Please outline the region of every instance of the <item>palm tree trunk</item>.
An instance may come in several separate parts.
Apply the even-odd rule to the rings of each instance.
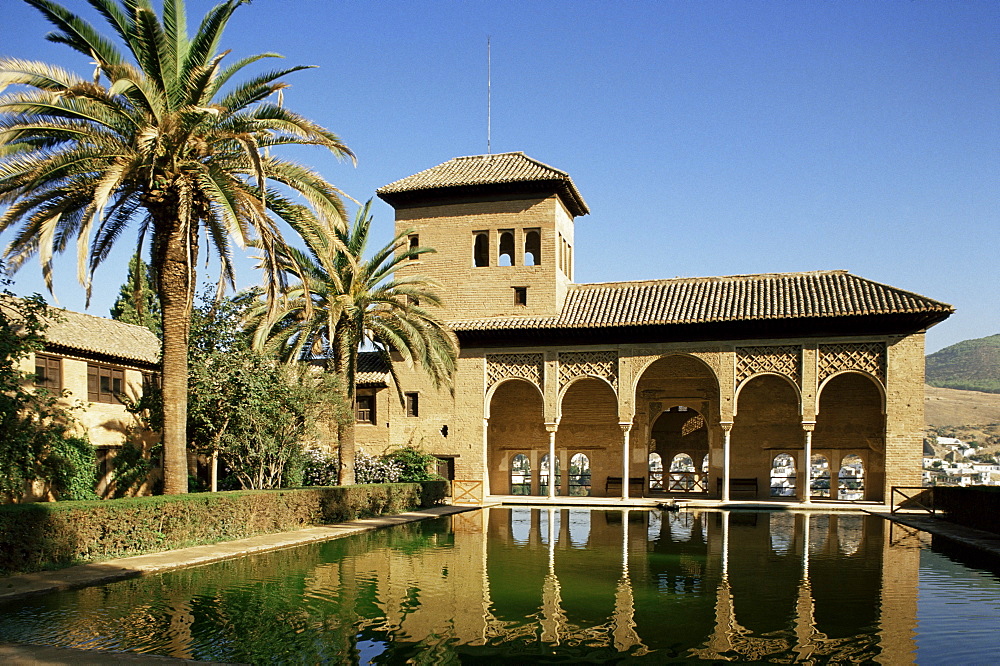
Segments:
[[[163,324],[162,378],[163,414],[164,494],[179,494],[188,492],[187,439],[186,435],[187,415],[188,352],[191,310],[193,301],[194,271],[197,248],[188,229],[182,228],[173,210],[163,214],[166,230],[164,240],[154,250]],[[154,211],[154,218],[160,218],[163,211]]]
[[[335,353],[335,367],[337,372],[344,384],[347,404],[350,410],[350,415],[346,422],[338,425],[339,485],[353,485],[355,481],[355,461],[356,457],[355,434],[356,413],[355,396],[355,372],[357,361],[357,345],[344,344],[344,338],[347,334],[345,323],[346,317],[342,316],[337,329],[333,346]]]

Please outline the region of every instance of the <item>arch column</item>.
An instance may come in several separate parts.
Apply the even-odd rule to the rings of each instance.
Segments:
[[[632,423],[620,422],[619,425],[623,434],[623,449],[622,462],[623,466],[622,473],[622,499],[627,499],[629,498],[630,446],[630,431],[632,427]]]
[[[546,423],[545,427],[548,434],[549,446],[548,495],[549,500],[554,500],[556,496],[556,490],[555,486],[556,480],[556,468],[557,462],[555,453],[556,451],[555,444],[558,427],[558,423]]]
[[[726,502],[730,501],[730,477],[731,455],[731,432],[733,425],[733,421],[720,421],[720,426],[723,432],[723,463],[722,486],[721,501]]]
[[[812,436],[815,429],[816,421],[803,421],[802,426],[804,433],[804,442],[802,458],[800,465],[800,470],[803,470],[799,474],[803,479],[803,484],[799,499],[805,504],[811,503],[811,474]]]

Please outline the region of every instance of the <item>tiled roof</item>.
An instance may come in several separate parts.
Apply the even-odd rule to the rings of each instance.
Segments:
[[[358,363],[356,371],[356,384],[361,385],[388,385],[390,377],[390,369],[384,360],[381,354],[377,352],[359,352],[358,357]]]
[[[45,332],[45,337],[48,342],[62,347],[140,362],[154,364],[160,361],[161,343],[154,333],[144,327],[96,316],[64,310],[54,309],[61,321],[53,320]]]
[[[794,319],[801,318],[823,318],[886,314],[929,315],[937,322],[953,312],[953,306],[841,271],[820,271],[800,273],[748,275],[572,285],[561,314],[555,317],[535,318],[496,318],[450,322],[455,332],[524,329],[593,328]]]
[[[568,207],[575,216],[586,215],[589,211],[588,207],[568,174],[527,156],[522,152],[505,153],[459,157],[381,187],[376,191],[379,196],[391,204],[402,194],[427,191],[481,188],[485,186],[533,183],[549,183],[554,185]]]

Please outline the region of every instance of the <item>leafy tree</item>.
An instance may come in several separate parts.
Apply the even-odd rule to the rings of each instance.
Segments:
[[[250,347],[247,336],[241,335],[239,328],[241,306],[233,299],[217,304],[204,304],[195,310],[189,382],[189,432],[196,447],[202,453],[219,455],[244,488],[264,488],[302,484],[303,443],[322,438],[321,428],[336,429],[336,418],[348,418],[349,412],[341,401],[342,389],[335,375],[318,368],[287,366]]]
[[[319,145],[342,157],[354,157],[336,135],[281,105],[282,78],[304,67],[290,67],[254,76],[241,83],[231,83],[248,65],[276,54],[252,55],[225,67],[218,47],[225,27],[242,0],[225,0],[208,11],[193,36],[188,36],[184,0],[164,0],[161,17],[147,0],[89,0],[114,36],[106,38],[92,24],[52,0],[25,0],[57,28],[47,39],[71,47],[96,65],[93,78],[84,78],[46,63],[0,58],[0,90],[15,84],[19,90],[0,98],[0,205],[8,208],[0,218],[0,232],[21,225],[4,254],[13,270],[37,253],[50,291],[53,257],[77,238],[78,276],[90,294],[92,275],[130,224],[138,227],[138,250],[148,242],[153,275],[162,308],[165,493],[186,492],[187,350],[200,240],[206,238],[220,260],[219,294],[232,283],[231,238],[242,246],[255,236],[262,251],[268,297],[276,294],[283,276],[271,259],[283,242],[275,217],[297,228],[302,209],[268,184],[275,183],[302,196],[332,224],[344,224],[344,213],[338,190],[313,171],[278,157],[271,149],[292,144]]]
[[[129,261],[129,275],[125,284],[120,288],[119,295],[110,311],[111,317],[116,320],[145,327],[162,338],[162,320],[159,299],[153,286],[153,280],[150,268],[137,253]]]
[[[21,362],[34,352],[44,348],[44,332],[50,319],[55,316],[38,295],[21,300],[5,289],[0,296],[0,471],[0,498],[11,500],[20,497],[26,483],[35,480],[49,481],[60,499],[96,499],[94,491],[96,467],[94,450],[85,435],[79,435],[74,417],[69,410],[59,404],[58,397],[45,390],[31,388],[33,376],[20,369]]]
[[[394,278],[393,273],[399,265],[435,250],[423,247],[408,247],[409,230],[400,233],[366,260],[365,256],[371,223],[370,201],[359,210],[351,227],[342,231],[316,221],[310,231],[302,234],[307,246],[306,253],[290,247],[280,248],[276,254],[280,266],[294,279],[284,291],[277,308],[269,311],[265,302],[258,302],[247,320],[254,333],[254,347],[276,353],[288,362],[317,357],[325,358],[344,382],[347,404],[353,405],[358,353],[363,344],[370,344],[388,360],[390,351],[399,353],[406,363],[417,363],[427,372],[437,387],[450,383],[455,370],[458,346],[455,336],[431,309],[441,304],[433,283],[420,277]],[[349,419],[339,428],[340,484],[354,483],[354,419]],[[392,373],[400,401],[404,400],[399,380]]]

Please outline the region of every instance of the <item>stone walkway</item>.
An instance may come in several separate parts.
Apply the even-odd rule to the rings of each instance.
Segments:
[[[447,505],[390,515],[249,538],[70,567],[61,570],[40,572],[0,578],[0,603],[27,596],[94,585],[181,568],[206,564],[226,559],[344,537],[364,531],[479,509],[481,507]],[[0,644],[0,664],[12,664],[20,666],[131,664],[205,664],[200,662],[134,653],[114,653],[30,645]]]
[[[978,550],[1000,562],[1000,534],[990,532],[960,525],[930,514],[924,511],[899,511],[893,514],[888,511],[869,511],[874,515],[938,536],[944,537],[955,542]]]

